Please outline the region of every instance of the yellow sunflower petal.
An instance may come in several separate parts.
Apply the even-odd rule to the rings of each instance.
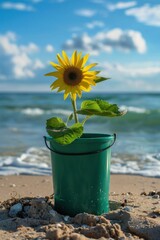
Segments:
[[[71,93],[71,96],[74,101],[76,100],[76,93]]]
[[[72,65],[76,66],[77,60],[77,51],[74,51],[72,55],[71,60]]]
[[[81,99],[82,93],[82,91],[78,88],[80,87],[76,87],[76,92]]]
[[[89,54],[86,54],[83,58],[82,68],[84,66],[88,60],[89,56]]]
[[[83,79],[83,81],[91,85],[96,86],[96,84],[95,79]]]
[[[82,68],[83,60],[83,59],[82,57],[79,61],[78,63],[77,61],[77,66],[80,70]]]
[[[80,91],[81,92],[77,92],[77,93],[80,99],[82,96],[82,92]]]
[[[72,89],[72,87],[71,87],[67,85],[66,87],[65,85],[65,91],[66,93],[70,93]]]
[[[80,88],[82,91],[88,92],[92,89],[91,88],[89,85],[87,88],[82,86],[82,84]]]
[[[83,80],[84,81],[92,82],[96,80],[96,77],[84,77]]]
[[[78,62],[81,58],[82,54],[82,52],[79,52],[78,54],[77,52],[77,60]]]
[[[58,78],[62,76],[61,72],[57,72],[59,71],[55,72],[51,72],[44,75],[47,76],[53,76]]]
[[[53,62],[50,62],[51,65],[58,70],[59,70],[63,68],[59,65]]]
[[[57,89],[58,91],[59,92],[64,91],[64,99],[66,99],[70,93],[70,95],[72,99],[76,100],[77,94],[80,98],[83,90],[84,91],[88,92],[91,90],[91,86],[96,85],[95,79],[97,78],[97,73],[98,75],[99,71],[89,71],[91,68],[97,65],[96,63],[89,64],[88,66],[85,66],[89,56],[89,54],[86,54],[83,58],[81,52],[74,51],[70,59],[66,53],[63,49],[62,54],[63,55],[57,54],[58,64],[51,62],[51,65],[57,70],[46,74],[46,76],[52,76],[58,78],[51,85],[51,90]]]
[[[82,61],[81,55],[82,57],[82,52],[81,52],[77,54],[77,61],[76,66],[79,68],[81,68],[82,63],[81,59]]]
[[[63,87],[62,85],[58,87],[60,88],[56,91],[59,92],[64,91],[64,89],[65,91],[64,86]]]
[[[50,86],[51,89],[53,90],[59,87],[60,85],[58,78],[57,80],[53,82]]]
[[[95,86],[96,84],[96,82],[94,80],[90,79],[83,79],[83,82],[87,83],[87,84]]]
[[[94,63],[90,64],[83,68],[83,72],[86,72],[90,69],[97,65],[97,63]]]
[[[66,65],[66,64],[64,60],[61,58],[60,54],[57,54],[57,58],[60,64],[64,69]]]
[[[92,76],[95,76],[101,71],[88,71],[84,73],[84,76],[90,76],[88,77]]]
[[[96,78],[96,76],[85,76],[82,78],[90,81],[91,80],[95,80]]]
[[[65,91],[64,96],[64,100],[66,100],[67,96],[68,98],[69,93]]]
[[[87,82],[85,82],[83,81],[80,86],[80,90],[82,86],[83,89],[87,89],[89,87],[89,83]]]
[[[92,88],[91,87],[90,85],[89,88],[84,91],[89,92],[90,92]]]
[[[48,73],[43,76],[53,76],[52,73],[52,72]]]
[[[66,64],[69,65],[70,65],[70,62],[68,57],[65,51],[63,49],[62,54],[62,55]]]
[[[78,68],[82,68],[85,64],[87,62],[89,55],[88,53],[87,55],[86,55],[80,59],[79,60],[78,62],[77,60],[77,66]]]

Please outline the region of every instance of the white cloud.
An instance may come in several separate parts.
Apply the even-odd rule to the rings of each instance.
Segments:
[[[75,10],[75,14],[81,16],[87,17],[91,17],[95,15],[96,13],[96,11],[89,9],[80,9],[76,11]]]
[[[44,67],[44,65],[41,60],[37,59],[36,59],[33,66],[33,69],[37,69],[35,70],[39,69],[43,69]]]
[[[148,4],[143,5],[145,6],[129,9],[125,11],[127,12],[125,12],[127,16],[134,16],[138,21],[147,24],[145,25],[155,26],[159,27],[160,25],[160,4],[152,7]]]
[[[18,45],[17,42],[17,38],[16,34],[12,32],[9,32],[3,35],[0,35],[0,78],[1,80],[8,79],[14,79],[33,78],[35,75],[35,69],[38,69],[44,67],[43,63],[39,60],[37,59],[31,58],[31,54],[32,55],[38,51],[39,49],[37,45],[33,43],[29,43],[28,45]]]
[[[103,69],[101,73],[102,76],[106,76],[110,77],[111,75],[111,81],[108,82],[109,90],[122,91],[159,91],[160,89],[159,79],[160,71],[160,62],[140,62],[129,64],[111,63],[107,62],[103,62],[99,64],[101,65]],[[155,86],[156,82],[157,84],[155,89]],[[155,84],[152,83],[154,82]]]
[[[86,32],[81,36],[73,35],[72,39],[71,39],[67,41],[66,42],[63,47],[64,48],[68,50],[79,49],[85,51],[87,51],[94,55],[98,55],[101,51],[104,52],[110,52],[114,50],[121,50],[127,52],[132,51],[136,51],[141,54],[146,52],[146,44],[145,40],[139,31],[129,30],[123,31],[122,29],[116,28],[118,29],[113,29],[109,31],[104,31],[100,32],[93,36],[89,36]]]
[[[8,2],[3,2],[0,6],[2,8],[7,10],[11,10],[26,11],[32,11],[34,10],[32,6],[28,5],[27,5],[24,3],[18,2],[20,3],[16,2],[18,3]]]
[[[33,43],[29,43],[28,45],[23,45],[19,46],[20,50],[27,53],[31,53],[39,51],[39,49],[37,45]]]
[[[160,73],[160,62],[158,63],[149,63],[145,62],[143,63],[129,64],[123,65],[118,63],[114,64],[106,63],[102,64],[105,70],[106,69],[108,70],[106,71],[112,72],[113,75],[122,76],[122,78],[127,77],[135,78],[139,78],[143,77],[147,78],[151,76],[159,75]]]
[[[54,47],[50,44],[49,44],[47,45],[46,45],[45,49],[46,51],[51,53],[52,52],[54,51]]]
[[[87,23],[86,26],[87,28],[92,29],[96,27],[103,27],[104,25],[105,24],[101,21],[92,21],[94,22]]]
[[[107,7],[110,11],[121,10],[119,9],[124,9],[132,7],[133,7],[138,3],[135,1],[131,1],[129,2],[120,2],[113,4],[108,4]]]
[[[94,55],[98,55],[99,51],[99,47],[98,50],[96,46],[94,46],[93,45],[92,39],[93,40],[88,34],[85,33],[81,36],[73,35],[72,39],[67,40],[64,44],[63,47],[64,49],[68,50],[72,50],[77,49],[85,51],[90,52],[90,54]],[[94,44],[96,45],[98,43]]]

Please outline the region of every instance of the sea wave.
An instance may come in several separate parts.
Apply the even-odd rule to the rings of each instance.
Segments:
[[[160,177],[160,153],[156,154],[147,154],[143,156],[142,156],[136,161],[123,161],[122,159],[118,158],[112,158],[111,167],[111,173],[118,174],[126,174],[139,175],[149,177]]]
[[[29,175],[50,175],[51,173],[51,167],[49,161],[49,154],[47,150],[42,148],[29,148],[26,152],[17,157],[13,156],[4,156],[0,157],[0,175],[18,175],[22,174]]]
[[[24,115],[37,116],[45,114],[56,114],[69,115],[73,112],[69,111],[71,110],[61,109],[46,110],[39,108],[26,108],[22,110],[21,109],[21,113],[26,114]],[[121,108],[119,109],[123,110],[127,110],[128,112],[141,113],[149,113],[150,111],[144,108],[140,108],[132,106],[127,106],[123,105],[119,107]]]
[[[17,157],[13,156],[0,156],[0,175],[18,175],[22,174],[29,175],[51,175],[51,169],[50,154],[48,150],[44,148],[30,148],[24,153]],[[135,156],[120,156],[122,155],[113,156],[111,160],[111,173],[116,174],[128,174],[145,176],[150,177],[160,177],[160,153],[155,154],[147,154],[143,156],[133,155]]]
[[[57,114],[66,115],[70,115],[71,113],[71,111],[63,109],[58,109],[48,110],[44,110],[40,108],[26,108],[22,110],[21,109],[21,113],[26,115],[33,116],[37,116],[45,114]]]
[[[45,111],[39,108],[28,108],[24,109],[20,112],[26,115],[35,116],[43,115],[45,112]]]
[[[121,108],[119,109],[123,110],[127,110],[128,112],[141,113],[149,113],[150,111],[148,109],[131,106],[127,106],[123,105],[119,107]]]

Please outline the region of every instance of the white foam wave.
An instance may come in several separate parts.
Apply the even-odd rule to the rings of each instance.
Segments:
[[[18,157],[8,156],[4,157],[0,157],[0,175],[10,175],[12,174],[17,175],[21,174],[34,175],[50,175],[51,173],[51,169],[49,159],[49,155],[48,150],[41,148],[29,148],[26,152],[22,154]]]
[[[160,154],[148,154],[139,159],[132,161],[123,161],[122,159],[116,158],[112,158],[111,167],[111,173],[118,174],[129,174],[145,176],[150,177],[160,177]]]
[[[148,110],[144,108],[140,108],[132,106],[127,106],[123,105],[119,108],[122,110],[126,110],[126,108],[128,112],[142,113],[149,113],[149,111]]]
[[[50,154],[48,150],[44,148],[34,148],[30,148],[24,153],[17,157],[11,156],[4,156],[0,157],[0,175],[17,175],[21,174],[34,175],[51,175],[51,171]],[[126,157],[121,156],[117,157],[112,157],[111,162],[111,173],[118,174],[129,174],[145,176],[152,177],[160,177],[160,153],[155,154],[147,154],[147,155],[131,159],[131,155],[126,161]]]
[[[66,115],[70,115],[71,113],[71,111],[63,109],[58,109],[48,110],[44,110],[40,108],[26,108],[24,109],[20,112],[26,115],[33,116],[37,116],[45,114],[57,114]]]
[[[21,111],[22,113],[27,115],[36,116],[44,114],[44,110],[43,110],[39,108],[28,108],[24,109]]]

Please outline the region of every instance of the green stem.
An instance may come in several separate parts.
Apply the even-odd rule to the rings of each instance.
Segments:
[[[76,104],[76,100],[74,100],[71,98],[73,109],[74,116],[75,122],[76,123],[78,123],[78,117],[76,111],[77,111]]]

